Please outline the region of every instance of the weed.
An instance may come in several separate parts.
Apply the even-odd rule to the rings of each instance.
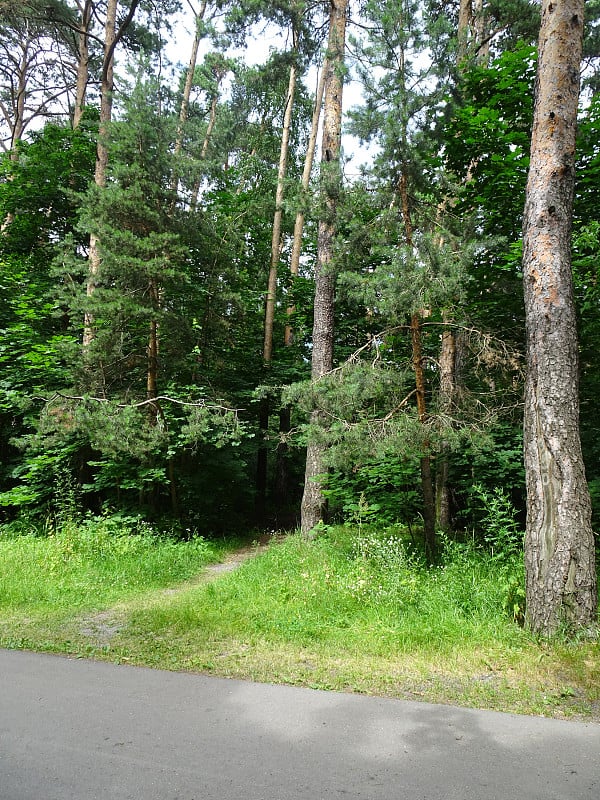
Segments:
[[[481,522],[484,533],[484,539],[489,549],[492,559],[499,561],[504,561],[513,557],[523,549],[523,534],[516,520],[516,511],[509,498],[502,488],[496,487],[493,492],[488,492],[480,485],[474,485],[473,493],[481,508],[482,514]]]

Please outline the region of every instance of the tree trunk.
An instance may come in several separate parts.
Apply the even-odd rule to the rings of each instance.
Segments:
[[[425,552],[428,563],[433,563],[436,551],[435,530],[435,497],[431,466],[430,447],[429,442],[425,439],[422,446],[422,454],[420,460],[421,486],[423,497],[423,515]],[[416,312],[412,314],[410,327],[412,347],[412,359],[415,378],[418,417],[421,424],[425,426],[427,419],[425,394],[426,384],[423,368],[421,322],[421,315]]]
[[[433,563],[436,551],[435,530],[435,494],[431,467],[430,444],[426,436],[422,445],[422,454],[420,460],[421,486],[423,497],[423,508],[424,540],[426,557],[429,563]],[[421,319],[422,311],[415,311],[412,315],[410,324],[413,368],[415,375],[415,382],[418,416],[420,423],[424,426],[427,420],[426,397],[426,382],[423,367]],[[402,216],[404,227],[405,242],[408,247],[413,247],[413,232],[408,193],[408,179],[405,166],[403,166],[398,188],[400,195]]]
[[[158,316],[160,301],[160,291],[156,280],[153,278],[149,280],[148,291],[152,312],[149,327],[149,335],[147,351],[147,400],[154,400],[158,395],[159,348],[159,329]],[[156,425],[159,413],[158,407],[156,403],[150,403],[149,406],[151,424]]]
[[[341,185],[341,174],[339,162],[342,114],[343,72],[346,23],[348,0],[331,0],[322,144],[321,171],[325,209],[319,223],[317,257],[315,268],[315,286],[312,363],[311,376],[314,382],[329,372],[333,368],[334,302],[335,280],[332,261],[336,225],[337,199]],[[325,502],[318,476],[325,472],[325,450],[323,444],[313,439],[308,443],[306,462],[304,490],[301,507],[301,528],[303,536],[308,537],[313,529],[324,516]],[[317,409],[312,412],[311,424],[319,425],[321,411]]]
[[[469,54],[472,30],[473,28],[473,13],[472,0],[460,0],[459,7],[459,11],[457,37],[457,62],[459,66],[466,60]]]
[[[114,45],[116,38],[116,20],[118,5],[118,0],[108,0],[105,23],[104,56],[101,81],[100,102],[100,111],[94,180],[96,186],[102,188],[106,186],[106,170],[108,163],[108,152],[106,138],[112,114],[112,97],[114,85]],[[90,241],[86,291],[88,298],[92,297],[95,291],[101,262],[99,240],[96,232],[91,232]],[[84,317],[83,346],[87,348],[95,338],[94,317],[92,311],[86,310]]]
[[[304,163],[301,185],[302,194],[301,203],[296,215],[290,264],[290,273],[293,279],[298,276],[305,216],[304,205],[305,199],[308,192],[313,164],[324,93],[326,66],[325,62],[319,75],[317,85],[310,132]],[[278,509],[285,507],[284,516],[287,520],[289,505],[289,468],[287,436],[291,428],[291,408],[287,406],[280,409],[279,436],[276,458],[275,483],[275,502]],[[293,328],[290,320],[295,311],[295,305],[289,304],[286,311],[288,320],[285,326],[284,335],[284,345],[289,348],[293,343]]]
[[[272,234],[270,266],[265,301],[265,309],[263,351],[263,364],[267,373],[271,366],[273,351],[273,337],[276,301],[278,269],[281,256],[284,195],[292,117],[297,74],[297,68],[294,60],[290,68],[289,79],[283,123],[279,160]],[[270,398],[266,397],[261,401],[259,416],[259,437],[257,459],[256,491],[257,495],[256,508],[259,522],[265,521],[268,463],[268,432],[270,412]],[[298,44],[298,32],[293,30],[293,53],[296,57]]]
[[[207,0],[203,0],[199,12],[194,12],[195,18],[195,31],[190,58],[186,74],[186,78],[181,101],[178,125],[176,135],[173,153],[176,159],[180,154],[183,146],[184,133],[185,127],[188,117],[190,97],[193,84],[199,47],[201,39],[201,32],[199,23],[203,20],[207,5]],[[173,192],[177,192],[178,179],[179,179],[176,166],[173,174],[171,186]]]
[[[524,443],[527,495],[525,558],[527,589],[527,624],[534,632],[550,636],[563,625],[570,627],[590,627],[596,623],[597,601],[594,540],[591,525],[591,506],[582,456],[579,431],[578,352],[570,257],[575,143],[584,6],[584,0],[543,0],[534,120],[524,218],[524,283],[527,349],[527,374],[525,396]]]
[[[274,318],[275,314],[276,295],[278,268],[281,255],[282,225],[285,182],[294,98],[296,82],[297,70],[294,62],[290,68],[289,80],[280,150],[271,246],[271,260],[265,304],[265,313],[263,355],[264,364],[270,364],[272,359]],[[295,56],[297,50],[297,32],[293,31],[294,41],[293,48]]]
[[[453,328],[449,326],[442,331],[439,363],[440,379],[439,399],[440,413],[447,417],[451,414],[453,408],[456,389],[456,362],[457,340]],[[442,530],[450,530],[450,494],[448,484],[448,468],[447,445],[443,442],[440,450],[436,475],[436,490],[435,494],[436,510],[436,526]],[[449,323],[448,313],[444,313],[443,318],[444,323]],[[448,418],[444,424],[450,424]]]
[[[327,70],[327,61],[324,62],[318,81],[308,144],[305,158],[301,183],[302,192],[301,205],[296,215],[293,238],[292,252],[290,262],[290,274],[295,277],[299,275],[299,267],[302,245],[302,238],[305,216],[303,202],[308,191],[313,164],[324,93],[325,77]],[[291,345],[293,340],[292,326],[288,322],[286,326],[284,339],[286,346]],[[295,310],[294,306],[289,306],[287,310],[288,318],[292,316]]]
[[[77,129],[81,121],[85,105],[87,89],[89,78],[89,31],[91,23],[93,10],[93,5],[92,0],[86,0],[81,9],[81,17],[79,35],[75,101],[73,115],[73,128]]]
[[[200,156],[200,161],[204,161],[207,155],[211,137],[216,121],[216,115],[218,100],[218,94],[214,94],[211,100],[209,119],[202,146]],[[202,182],[202,176],[199,176],[194,185],[190,202],[190,210],[195,210],[197,206],[199,196]]]

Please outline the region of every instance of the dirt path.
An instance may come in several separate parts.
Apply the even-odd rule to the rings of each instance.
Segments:
[[[197,574],[176,586],[158,590],[153,594],[144,596],[144,605],[159,603],[166,597],[173,598],[198,585],[213,582],[223,575],[233,572],[245,562],[268,550],[271,539],[245,546],[228,554],[224,561],[206,566]],[[134,598],[132,601],[123,603],[113,608],[86,615],[80,618],[78,626],[78,634],[86,639],[88,645],[101,648],[108,647],[113,639],[125,626],[127,613],[137,606],[138,598]]]

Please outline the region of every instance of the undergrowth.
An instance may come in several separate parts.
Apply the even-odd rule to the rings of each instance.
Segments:
[[[502,640],[508,647],[520,641],[524,635],[506,611],[504,592],[507,579],[521,569],[515,559],[501,568],[468,546],[447,543],[443,566],[430,570],[415,556],[410,554],[402,538],[396,534],[363,528],[359,536],[347,528],[332,528],[311,543],[293,535],[231,576],[182,596],[171,606],[146,608],[136,616],[137,624],[197,631],[202,636],[220,636],[225,629],[234,636],[258,636],[295,645],[327,644],[339,652],[356,649],[379,656],[419,648],[440,652],[456,646]]]
[[[32,527],[27,533],[9,526],[0,529],[0,609],[4,612],[20,609],[30,612],[35,608],[53,610],[105,605],[143,591],[179,582],[195,574],[208,563],[217,559],[216,547],[198,536],[185,543],[157,533],[150,524],[134,517],[90,517],[80,521],[67,519],[58,527],[50,524],[41,529]]]

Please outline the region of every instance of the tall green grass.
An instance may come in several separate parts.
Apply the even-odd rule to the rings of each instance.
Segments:
[[[507,647],[521,641],[525,635],[506,610],[506,588],[521,568],[516,558],[501,567],[470,546],[449,545],[443,566],[430,570],[408,552],[401,538],[385,532],[363,530],[359,535],[347,529],[332,529],[309,543],[294,535],[226,577],[175,598],[168,606],[153,606],[135,613],[134,624],[159,630],[196,632],[201,638],[228,635],[250,639],[255,638],[306,647],[318,644],[339,652],[360,651],[364,654],[383,656],[417,649],[446,650],[469,643],[471,647],[501,640]]]
[[[130,518],[90,518],[79,522],[67,520],[57,529],[50,528],[43,536],[34,531],[26,535],[17,534],[8,527],[0,530],[0,612],[4,615],[21,611],[31,614],[41,610],[53,611],[105,606],[145,591],[179,582],[198,572],[209,562],[217,559],[216,548],[200,537],[185,543],[157,534],[149,525]]]
[[[156,535],[148,526],[121,519],[90,519],[79,524],[65,519],[50,536],[16,535],[6,528],[0,534],[0,646],[67,652],[172,669],[202,670],[225,676],[410,697],[528,713],[577,714],[600,719],[600,642],[538,641],[518,625],[523,579],[521,559],[512,549],[445,542],[440,567],[428,568],[400,535],[371,528],[327,528],[312,542],[292,533],[228,572],[203,573],[206,563],[220,558],[215,546],[200,539],[184,542]]]

